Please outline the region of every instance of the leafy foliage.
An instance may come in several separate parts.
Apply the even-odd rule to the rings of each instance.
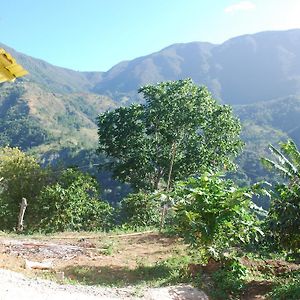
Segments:
[[[270,144],[270,149],[276,159],[274,161],[266,158],[261,159],[263,163],[266,167],[270,168],[281,175],[287,181],[283,184],[277,184],[267,221],[268,221],[270,231],[273,237],[286,249],[296,251],[300,248],[300,154],[295,143],[291,140],[289,140],[285,143],[281,143],[280,151],[271,145]]]
[[[77,170],[71,169],[65,169],[62,173],[57,183],[45,187],[41,192],[38,198],[38,205],[37,212],[41,221],[36,225],[44,230],[48,232],[62,231],[71,230],[75,231],[84,230],[108,229],[111,225],[112,217],[112,209],[109,204],[99,200],[99,192],[96,181],[92,177]]]
[[[49,175],[46,169],[42,169],[33,157],[26,154],[17,148],[4,147],[0,149],[0,178],[2,179],[0,182],[0,227],[3,229],[7,229],[12,230],[17,224],[17,218],[19,211],[19,205],[23,197],[27,199],[29,204],[28,213],[28,219],[34,218],[34,214],[31,214],[30,206],[36,201],[36,198],[42,188],[49,180]]]
[[[242,291],[245,287],[246,279],[248,275],[248,271],[246,267],[241,264],[236,260],[229,260],[223,268],[213,273],[212,277],[214,284],[214,288],[211,292],[214,299],[240,299],[240,295]]]
[[[187,79],[142,87],[139,91],[143,94],[147,104],[119,108],[114,111],[101,114],[98,119],[99,146],[98,151],[103,152],[115,160],[105,166],[113,171],[113,176],[121,181],[129,183],[136,189],[143,189],[152,191],[173,183],[177,180],[203,171],[208,168],[216,170],[233,167],[232,159],[241,149],[242,144],[239,138],[240,126],[239,122],[232,114],[231,107],[218,104],[211,96],[206,88],[196,86],[191,80]]]
[[[295,251],[299,250],[300,246],[300,186],[296,186],[290,187],[283,185],[278,185],[276,188],[276,193],[274,193],[274,198],[270,208],[267,221],[268,223],[270,232],[273,238],[280,243],[281,246],[286,249]]]
[[[120,202],[120,212],[122,221],[124,225],[135,228],[149,226],[158,226],[160,219],[160,210],[161,206],[158,197],[154,195],[142,193],[138,193],[136,194],[130,194]]]
[[[113,211],[109,204],[100,200],[98,185],[96,181],[92,177],[77,170],[71,169],[65,169],[59,174],[49,168],[43,169],[32,156],[26,154],[17,148],[4,147],[0,149],[0,228],[10,230],[16,227],[19,211],[19,205],[23,197],[27,199],[28,205],[25,215],[24,221],[27,230],[52,231],[107,229],[111,224]]]
[[[278,282],[277,286],[273,289],[271,293],[268,294],[269,298],[267,299],[276,300],[283,300],[288,299],[295,300],[300,299],[300,273],[299,271],[295,271],[279,279]]]
[[[206,257],[214,257],[219,258],[223,251],[233,246],[249,242],[251,238],[258,236],[261,232],[258,226],[258,221],[252,209],[254,205],[251,200],[252,196],[260,186],[255,186],[251,188],[238,188],[229,180],[225,180],[217,175],[206,174],[198,178],[190,178],[188,181],[180,183],[175,190],[175,201],[178,201],[175,205],[176,218],[177,222],[175,222],[177,229],[193,247],[203,250]]]

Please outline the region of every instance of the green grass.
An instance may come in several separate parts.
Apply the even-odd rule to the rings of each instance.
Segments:
[[[295,271],[297,272],[290,272],[290,273],[283,276],[277,278],[275,287],[269,295],[269,299],[276,300],[299,300],[300,298],[300,271]]]
[[[190,258],[187,256],[174,256],[169,259],[153,264],[145,264],[141,261],[137,262],[138,266],[134,269],[130,269],[126,267],[114,266],[103,266],[99,267],[89,266],[71,266],[61,270],[65,275],[65,282],[70,283],[78,283],[88,285],[95,285],[115,287],[136,286],[150,286],[154,287],[189,282],[190,279],[186,271],[188,263],[190,262]]]
[[[109,240],[111,241],[105,241],[102,245],[102,247],[101,254],[109,256],[114,255],[112,254],[116,251],[117,247],[117,243],[118,242],[114,241]]]

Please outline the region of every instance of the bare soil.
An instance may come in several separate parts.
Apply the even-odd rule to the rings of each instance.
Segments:
[[[20,237],[0,237],[0,268],[5,268],[10,270],[24,273],[28,275],[34,275],[45,272],[41,271],[25,269],[25,260],[35,261],[36,262],[51,261],[53,265],[52,273],[59,272],[64,272],[66,278],[73,280],[82,280],[78,270],[85,270],[85,275],[91,284],[97,284],[96,280],[104,282],[109,280],[109,278],[100,278],[102,273],[104,277],[108,276],[113,277],[117,280],[130,283],[134,280],[132,271],[140,265],[150,265],[170,257],[175,253],[184,253],[185,247],[180,239],[168,237],[152,232],[141,234],[108,235],[102,234],[72,233],[49,236],[38,236],[34,238]],[[93,279],[91,274],[96,274]]]
[[[152,288],[146,285],[141,288],[139,284],[144,281],[143,275],[135,270],[141,266],[152,265],[173,255],[184,254],[186,248],[180,239],[168,237],[153,232],[115,235],[78,233],[68,233],[49,236],[35,236],[31,237],[11,235],[0,236],[0,299],[4,300],[21,298],[27,299],[24,295],[28,295],[28,300],[35,299],[74,299],[140,299],[185,300],[208,299],[205,293],[187,285],[156,288]],[[44,270],[26,268],[26,260],[32,262],[51,262],[53,268]],[[43,280],[39,278],[49,278],[53,281]],[[82,283],[86,286],[77,285]]]
[[[138,299],[138,293],[144,299],[209,299],[204,293],[186,285],[180,286],[150,289],[152,282],[146,282],[143,273],[137,271],[141,267],[152,266],[173,256],[186,255],[186,247],[181,239],[162,235],[156,232],[143,232],[145,233],[122,234],[66,233],[47,236],[43,235],[31,236],[6,235],[0,236],[0,268],[21,273],[32,279],[41,278],[46,278],[56,281],[59,285],[55,286],[54,291],[62,289],[71,293],[73,288],[64,284],[83,284],[92,288],[92,294],[87,290],[73,291],[73,293],[82,293],[88,298],[93,296],[95,286],[104,287],[95,294],[102,297],[96,299]],[[252,260],[248,258],[243,258],[239,261],[255,274],[271,274],[275,276],[300,269],[300,265],[280,260]],[[267,280],[257,281],[253,280],[248,285],[241,299],[246,300],[261,300],[266,299],[266,295],[273,287],[273,283]],[[51,262],[52,269],[40,270],[26,268],[26,260],[33,262]],[[195,264],[189,264],[186,271],[195,277],[200,269],[209,275],[211,270],[206,270],[203,266]],[[3,279],[0,280],[0,300],[7,299],[2,297]],[[48,290],[49,284],[46,284],[46,290],[52,293],[53,286]],[[16,283],[11,279],[12,286],[21,280],[16,279]],[[139,290],[141,285],[144,285],[143,292]],[[38,285],[43,287],[43,282]],[[28,286],[34,286],[31,282]]]

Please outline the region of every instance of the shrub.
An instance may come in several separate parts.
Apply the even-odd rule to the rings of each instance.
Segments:
[[[92,177],[77,170],[71,169],[65,169],[62,173],[57,183],[45,187],[40,194],[37,201],[36,212],[39,217],[39,221],[34,228],[50,232],[72,230],[70,231],[85,230],[107,229],[111,226],[112,214],[112,207],[106,202],[100,201],[99,196],[99,192],[96,181]]]
[[[19,206],[23,197],[27,198],[28,204],[28,208],[26,212],[26,217],[29,224],[35,216],[31,208],[34,204],[37,196],[43,187],[48,183],[50,174],[49,170],[42,169],[35,159],[31,156],[26,154],[17,148],[4,147],[0,149],[0,179],[1,177],[0,186],[0,228],[3,229],[12,230],[16,227],[19,211]]]
[[[145,194],[141,192],[136,194],[130,194],[120,202],[120,212],[122,223],[127,226],[137,228],[137,227],[154,226],[158,226],[160,221],[160,202],[157,195],[153,195]]]
[[[204,252],[204,256],[219,258],[221,253],[230,247],[249,242],[252,237],[256,238],[261,231],[258,225],[258,221],[251,208],[255,205],[252,203],[251,198],[257,186],[250,188],[238,188],[229,180],[225,180],[217,175],[206,174],[198,178],[190,178],[188,181],[180,183],[175,190],[175,201],[177,201],[175,206],[176,218],[175,225],[178,232],[182,234],[190,245],[195,248],[201,248]]]
[[[248,271],[246,267],[241,264],[236,260],[232,260],[227,262],[223,268],[213,273],[212,277],[214,284],[214,289],[212,293],[213,298],[218,299],[240,299],[240,295],[242,291],[245,287],[247,275],[248,275]]]
[[[277,300],[283,300],[287,299],[292,300],[296,300],[300,299],[300,272],[298,271],[297,271],[285,276],[283,283],[282,281],[273,289],[271,293],[268,294],[268,299]]]
[[[299,251],[300,245],[300,165],[300,153],[296,145],[292,140],[289,140],[285,143],[280,143],[280,149],[277,149],[270,144],[269,148],[275,159],[271,160],[266,158],[262,158],[262,163],[268,168],[274,171],[282,176],[285,182],[281,184],[277,184],[267,220],[269,225],[269,229],[271,233],[271,237],[281,245],[284,249],[296,252]]]
[[[295,252],[299,251],[300,247],[300,186],[298,185],[291,186],[281,185],[277,185],[276,190],[275,197],[274,197],[269,211],[267,220],[266,221],[269,227],[269,231],[273,237],[273,241],[278,241],[281,246],[285,249]]]

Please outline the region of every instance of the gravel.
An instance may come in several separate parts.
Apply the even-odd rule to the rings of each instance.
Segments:
[[[28,278],[21,274],[7,270],[0,269],[0,300],[15,300],[19,299],[26,300],[61,300],[101,300],[119,300],[123,299],[132,300],[140,299],[151,300],[209,300],[205,293],[190,286],[178,286],[158,288],[151,288],[145,289],[140,297],[136,296],[137,292],[142,293],[133,287],[119,288],[100,287],[76,285],[61,285],[51,281],[39,279]]]

